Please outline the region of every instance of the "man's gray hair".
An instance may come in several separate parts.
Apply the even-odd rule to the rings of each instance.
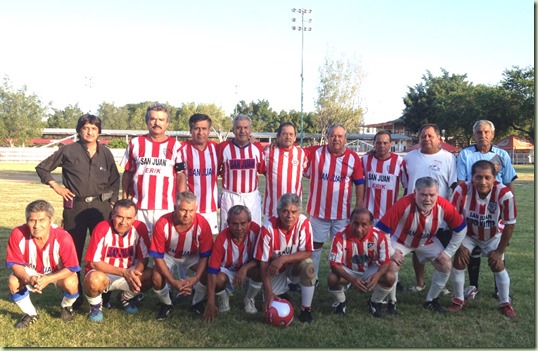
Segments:
[[[182,191],[184,192],[180,192],[177,196],[177,200],[176,205],[179,206],[179,204],[183,201],[187,202],[188,203],[196,203],[197,201],[196,195],[194,193],[187,191]]]
[[[251,210],[250,212],[249,208],[243,205],[233,205],[228,211],[228,221],[232,216],[239,215],[243,212],[244,212],[248,215],[247,216],[249,223],[252,219]]]
[[[29,219],[31,213],[44,212],[46,212],[47,218],[52,219],[54,215],[54,210],[53,205],[46,201],[47,200],[43,200],[39,199],[41,200],[36,200],[28,204],[25,210],[26,221],[27,220]]]
[[[299,209],[301,209],[302,202],[300,198],[296,194],[292,193],[287,193],[282,195],[278,201],[277,206],[277,211],[279,211],[285,207],[289,205],[293,205],[297,207]]]
[[[242,120],[247,120],[251,126],[252,122],[252,121],[251,117],[245,114],[239,114],[234,118],[233,123],[234,128],[235,126],[238,122]]]
[[[473,126],[473,134],[477,131],[478,127],[482,125],[488,125],[491,129],[492,132],[496,131],[495,130],[494,124],[491,121],[487,120],[479,120],[475,122]]]
[[[419,190],[421,189],[428,188],[434,186],[438,189],[439,189],[439,181],[434,178],[427,176],[426,177],[422,177],[416,180],[415,185],[415,189]]]
[[[347,135],[347,130],[345,126],[343,124],[337,123],[335,123],[330,126],[329,127],[327,131],[327,135],[330,136],[334,129],[339,127],[340,128],[344,129],[344,131]]]

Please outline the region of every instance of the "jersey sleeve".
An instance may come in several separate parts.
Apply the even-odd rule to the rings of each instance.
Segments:
[[[512,192],[505,186],[501,191],[501,195],[499,199],[499,204],[501,207],[501,217],[505,225],[506,224],[515,224],[517,216],[517,210],[516,206],[515,199]]]
[[[449,201],[441,197],[438,197],[438,201],[441,205],[443,209],[444,213],[444,217],[443,219],[447,224],[450,228],[456,232],[460,232],[462,230],[466,227],[466,223],[463,217]]]
[[[226,229],[220,233],[219,233],[215,240],[209,261],[208,263],[207,272],[211,274],[216,274],[220,272],[220,268],[224,257],[224,243],[226,239]]]
[[[73,272],[78,272],[81,270],[74,243],[72,238],[70,234],[61,228],[51,228],[51,230],[55,230],[59,231],[59,240],[60,246],[59,255],[64,267],[68,269]]]
[[[21,230],[21,226],[13,229],[8,240],[7,252],[6,259],[6,265],[9,269],[15,265],[27,266],[27,264],[24,259],[23,255],[18,245],[24,240],[24,235]]]
[[[97,262],[104,261],[104,255],[102,242],[106,234],[110,227],[107,220],[106,220],[97,224],[92,233],[88,247],[86,251],[85,260],[87,262]]]
[[[365,183],[364,173],[363,170],[362,161],[359,155],[353,151],[349,150],[353,153],[354,160],[355,159],[354,163],[353,176],[353,181],[355,185],[360,185]]]
[[[502,175],[502,180],[503,184],[508,184],[512,182],[517,178],[517,174],[511,161],[511,159],[508,153],[504,153],[503,156],[504,167],[504,171]]]
[[[343,260],[344,256],[343,251],[343,231],[338,233],[337,233],[333,239],[330,250],[329,255],[329,262],[330,266],[342,266],[343,264]]]
[[[199,257],[210,257],[213,246],[213,239],[212,232],[211,228],[208,223],[203,216],[197,214],[198,218],[198,222],[200,226],[201,230],[199,249]]]
[[[256,247],[254,258],[262,262],[269,262],[271,256],[272,236],[270,232],[266,227],[265,224],[261,229],[260,235],[257,242]]]
[[[161,217],[156,223],[154,229],[151,242],[150,248],[149,255],[154,258],[163,258],[166,250],[165,245],[165,235],[164,226],[166,222],[166,217]]]
[[[471,178],[470,174],[467,174],[467,164],[466,157],[467,159],[467,154],[463,149],[459,154],[457,158],[457,180],[460,181],[467,181],[471,179]]]
[[[136,259],[141,260],[145,259],[149,257],[149,250],[151,243],[149,237],[148,230],[146,224],[138,220],[134,222],[133,227],[137,232],[139,236],[138,241],[136,247],[136,251],[135,255]]]

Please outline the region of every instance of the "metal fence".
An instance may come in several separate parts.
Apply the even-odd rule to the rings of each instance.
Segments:
[[[46,158],[54,153],[59,147],[35,148],[37,147],[0,147],[0,163],[33,163],[37,164]],[[125,149],[110,149],[114,157],[115,161],[119,164],[124,154]]]

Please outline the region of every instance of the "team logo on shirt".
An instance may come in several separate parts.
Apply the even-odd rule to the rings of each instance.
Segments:
[[[497,203],[493,202],[489,202],[487,208],[490,213],[495,213],[497,209]]]
[[[256,160],[253,158],[249,158],[245,159],[230,159],[229,162],[229,166],[231,170],[238,170],[255,169],[256,167]]]
[[[293,159],[292,161],[292,165],[295,166],[297,166],[299,163],[297,159]]]
[[[369,251],[373,250],[374,246],[374,243],[369,242],[367,245],[367,248]]]

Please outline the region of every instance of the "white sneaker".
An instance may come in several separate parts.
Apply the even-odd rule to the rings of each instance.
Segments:
[[[244,299],[244,308],[247,314],[254,314],[258,312],[257,308],[255,306],[255,300],[250,298],[246,297]]]
[[[474,299],[478,292],[479,292],[478,288],[473,285],[471,285],[464,289],[464,299],[467,300]]]
[[[447,288],[443,288],[442,292],[441,290],[441,295],[446,296],[451,294],[451,293]]]
[[[226,312],[230,311],[229,298],[228,294],[226,292],[225,294],[219,295],[218,296],[218,303],[217,301],[219,312]]]
[[[409,288],[408,287],[408,291],[415,292],[419,292],[423,291],[426,287],[426,285],[425,285],[421,287],[419,286],[413,286]]]

